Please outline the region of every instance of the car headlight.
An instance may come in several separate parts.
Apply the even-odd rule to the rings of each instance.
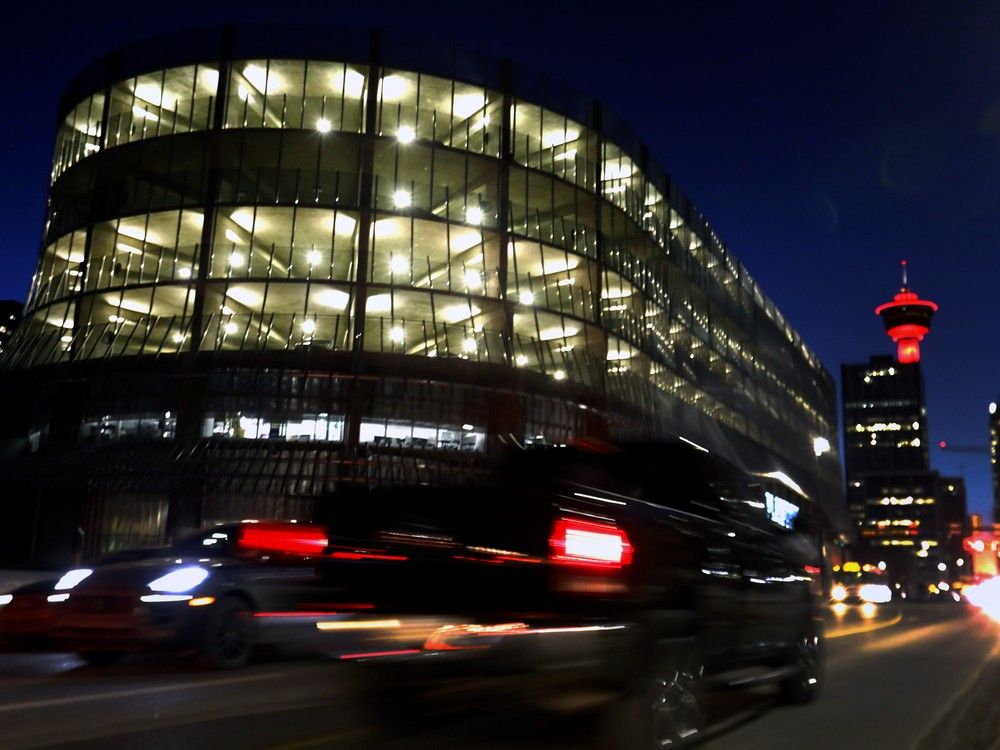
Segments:
[[[0,607],[11,603],[14,597],[10,594],[0,594]]]
[[[189,566],[174,570],[148,584],[149,589],[156,592],[175,593],[182,593],[189,592],[200,584],[208,577],[209,573],[206,569],[198,566]]]
[[[889,586],[882,584],[865,584],[860,587],[859,592],[859,597],[866,602],[879,603],[885,603],[890,601],[892,597],[892,592]]]
[[[68,590],[73,588],[93,573],[92,569],[77,569],[66,572],[56,583],[54,589],[58,591]]]
[[[848,593],[846,587],[840,584],[837,584],[832,587],[830,596],[833,600],[839,602],[847,598]]]

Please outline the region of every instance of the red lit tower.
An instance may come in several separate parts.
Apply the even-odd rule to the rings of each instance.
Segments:
[[[917,363],[920,358],[919,343],[929,331],[932,316],[938,309],[938,305],[932,301],[919,299],[918,295],[907,287],[907,262],[902,260],[902,287],[892,300],[877,307],[874,312],[882,318],[887,333],[898,345],[898,361],[902,364]]]

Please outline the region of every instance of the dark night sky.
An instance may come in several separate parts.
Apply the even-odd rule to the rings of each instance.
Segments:
[[[532,65],[608,103],[630,123],[836,377],[841,364],[894,350],[872,309],[897,290],[899,258],[910,260],[912,287],[942,306],[923,349],[933,467],[967,477],[971,509],[988,513],[991,492],[987,454],[987,403],[1000,395],[1000,338],[995,323],[1000,274],[992,256],[1000,225],[1000,3],[905,0],[900,2],[774,3],[729,2],[566,4],[306,3],[246,1],[236,5],[102,3],[71,7],[40,3],[0,33],[6,93],[0,202],[6,239],[0,298],[24,298],[38,251],[59,92],[80,67],[118,46],[165,31],[224,22],[279,21],[277,8],[290,20],[407,31]],[[984,452],[945,453],[935,447],[942,438],[953,445],[981,446]]]

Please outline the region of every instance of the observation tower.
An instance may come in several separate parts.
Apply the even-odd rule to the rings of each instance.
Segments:
[[[887,333],[897,345],[897,359],[902,364],[918,363],[920,358],[919,343],[929,331],[932,316],[939,308],[935,302],[921,299],[908,287],[907,270],[907,260],[902,260],[902,286],[892,301],[881,304],[875,309],[875,313],[882,319]]]

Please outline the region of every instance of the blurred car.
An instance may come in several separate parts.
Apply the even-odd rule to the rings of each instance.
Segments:
[[[30,650],[43,649],[51,646],[58,610],[47,598],[53,594],[58,578],[47,578],[28,583],[0,596],[0,647],[8,649]],[[102,557],[93,564],[97,566],[133,561],[163,555],[166,548],[146,548],[123,551]]]
[[[858,606],[863,616],[870,617],[875,615],[879,606],[891,604],[894,598],[893,590],[884,571],[876,565],[848,561],[841,566],[834,566],[830,591],[830,601],[836,614],[843,615],[850,606]]]
[[[49,645],[54,622],[55,610],[46,600],[53,590],[57,579],[45,579],[23,585],[5,594],[0,595],[0,646],[10,649],[35,649],[44,648]]]
[[[496,705],[502,698],[553,710],[595,710],[611,747],[643,749],[684,744],[697,735],[703,724],[705,690],[775,683],[786,703],[809,702],[818,692],[822,676],[822,626],[819,551],[813,524],[815,508],[783,475],[746,473],[705,451],[678,443],[565,447],[516,451],[487,486],[373,491],[329,505],[330,548],[320,564],[328,584],[341,598],[366,599],[373,607],[351,620],[316,625],[335,642],[348,626],[367,630],[368,642],[340,658],[362,662],[386,695],[384,716],[425,716],[454,700]]]
[[[129,652],[164,649],[190,651],[212,666],[226,668],[246,664],[264,631],[275,632],[309,608],[313,615],[324,604],[317,600],[317,579],[312,558],[322,554],[328,539],[323,526],[277,522],[246,522],[209,528],[166,548],[125,552],[99,561],[90,566],[68,571],[57,580],[37,583],[14,592],[9,602],[0,609],[0,637],[22,643],[30,642],[33,629],[35,645],[63,651],[75,651],[91,663],[108,663]],[[275,628],[262,628],[257,620],[270,617]]]

